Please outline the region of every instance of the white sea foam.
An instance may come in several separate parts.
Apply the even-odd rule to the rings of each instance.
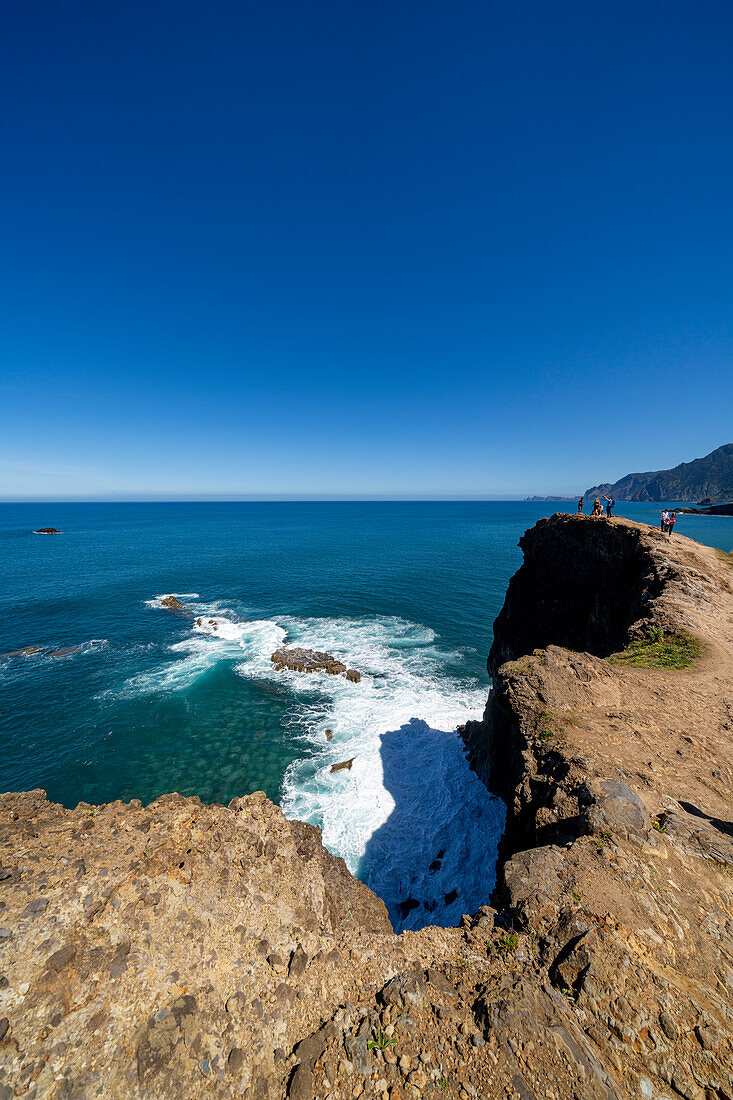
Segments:
[[[328,701],[304,702],[299,718],[302,732],[317,753],[292,764],[284,778],[282,806],[287,816],[309,821],[322,827],[324,843],[384,899],[396,927],[417,928],[427,923],[456,924],[461,915],[487,902],[494,883],[496,847],[503,828],[504,808],[469,769],[456,726],[481,715],[487,691],[476,683],[461,683],[447,674],[446,665],[461,656],[438,649],[433,631],[398,618],[349,620],[287,620],[292,640],[326,649],[363,674],[359,685],[325,674],[314,678],[320,695]],[[352,769],[331,773],[332,764],[353,758]],[[399,906],[411,899],[420,903],[406,915]],[[325,741],[325,729],[333,730],[333,740]],[[429,871],[441,851],[440,867]]]
[[[462,654],[441,649],[432,629],[394,617],[242,619],[222,603],[192,603],[198,596],[184,593],[194,617],[191,635],[170,648],[180,659],[130,682],[132,691],[183,690],[220,659],[233,659],[240,676],[286,683],[298,701],[291,733],[303,742],[304,756],[291,765],[284,776],[281,804],[285,815],[321,826],[324,844],[385,899],[396,927],[417,928],[427,923],[456,924],[461,915],[488,901],[494,881],[497,844],[503,828],[504,809],[469,769],[456,726],[481,715],[487,690],[478,683],[449,676],[447,665],[460,662]],[[283,644],[326,650],[362,674],[358,685],[326,673],[304,674],[276,670],[269,658]],[[331,773],[331,765],[354,757],[352,769]],[[332,729],[332,741],[326,740],[325,729]],[[406,902],[419,904],[406,912]]]

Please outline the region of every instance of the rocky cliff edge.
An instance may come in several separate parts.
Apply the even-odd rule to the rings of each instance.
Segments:
[[[261,793],[235,800],[226,808],[171,794],[144,808],[138,801],[65,810],[37,791],[0,797],[0,1097],[123,1098],[245,1097],[251,1100],[438,1097],[531,1100],[646,1098],[729,1100],[733,1095],[731,1020],[733,1012],[733,685],[733,561],[728,555],[621,520],[553,516],[523,536],[524,564],[510,584],[489,661],[493,687],[483,721],[464,730],[469,758],[489,786],[507,800],[508,820],[494,903],[463,919],[461,928],[392,934],[384,905],[323,848],[317,829],[286,819]],[[645,644],[659,647],[671,636],[692,641],[691,659],[643,668]]]

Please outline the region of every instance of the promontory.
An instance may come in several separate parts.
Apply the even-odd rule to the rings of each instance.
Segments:
[[[626,520],[557,515],[540,521],[521,538],[525,562],[510,583],[489,659],[492,686],[483,720],[463,730],[470,762],[489,787],[505,799],[508,812],[495,893],[456,927],[393,934],[384,904],[323,848],[318,830],[287,819],[261,792],[220,806],[170,793],[145,807],[138,801],[64,809],[39,790],[0,796],[0,1099],[52,1097],[56,1100],[245,1097],[249,1100],[389,1100],[509,1098],[513,1100],[732,1100],[733,1087],[733,557]]]

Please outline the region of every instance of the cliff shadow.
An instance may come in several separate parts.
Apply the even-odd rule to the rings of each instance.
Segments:
[[[388,817],[370,838],[360,864],[359,878],[384,900],[396,932],[433,925],[456,926],[462,914],[475,912],[482,904],[488,904],[495,884],[497,852],[505,821],[505,804],[490,792],[470,768],[461,736],[454,730],[439,730],[415,717],[398,729],[381,734],[380,754],[385,795],[393,804]]]

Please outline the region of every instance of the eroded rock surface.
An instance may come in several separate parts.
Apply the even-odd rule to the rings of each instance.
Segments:
[[[289,821],[260,793],[216,807],[171,794],[144,808],[137,801],[65,810],[38,791],[0,796],[0,1099],[245,1097],[249,1100],[433,1100],[490,1100],[729,1100],[733,1094],[731,1023],[733,1012],[733,758],[733,567],[724,556],[681,537],[672,541],[627,521],[553,517],[524,538],[526,570],[512,581],[489,664],[494,684],[484,720],[463,729],[473,766],[508,803],[508,821],[495,897],[454,929],[428,928],[394,937],[383,904],[323,849],[317,829]],[[687,670],[636,669],[608,663],[606,648],[670,622],[703,640],[705,654]],[[630,583],[611,628],[600,619],[622,577]],[[523,621],[537,593],[534,625]],[[585,611],[585,627],[566,620]]]
[[[172,610],[178,610],[182,611],[185,610],[184,605],[174,596],[170,595],[161,599],[160,603],[162,607]]]
[[[358,683],[362,677],[359,672],[349,668],[342,662],[328,653],[298,647],[288,648],[282,647],[272,654],[271,659],[276,668],[306,673],[323,672],[334,675],[341,675],[352,682]]]

